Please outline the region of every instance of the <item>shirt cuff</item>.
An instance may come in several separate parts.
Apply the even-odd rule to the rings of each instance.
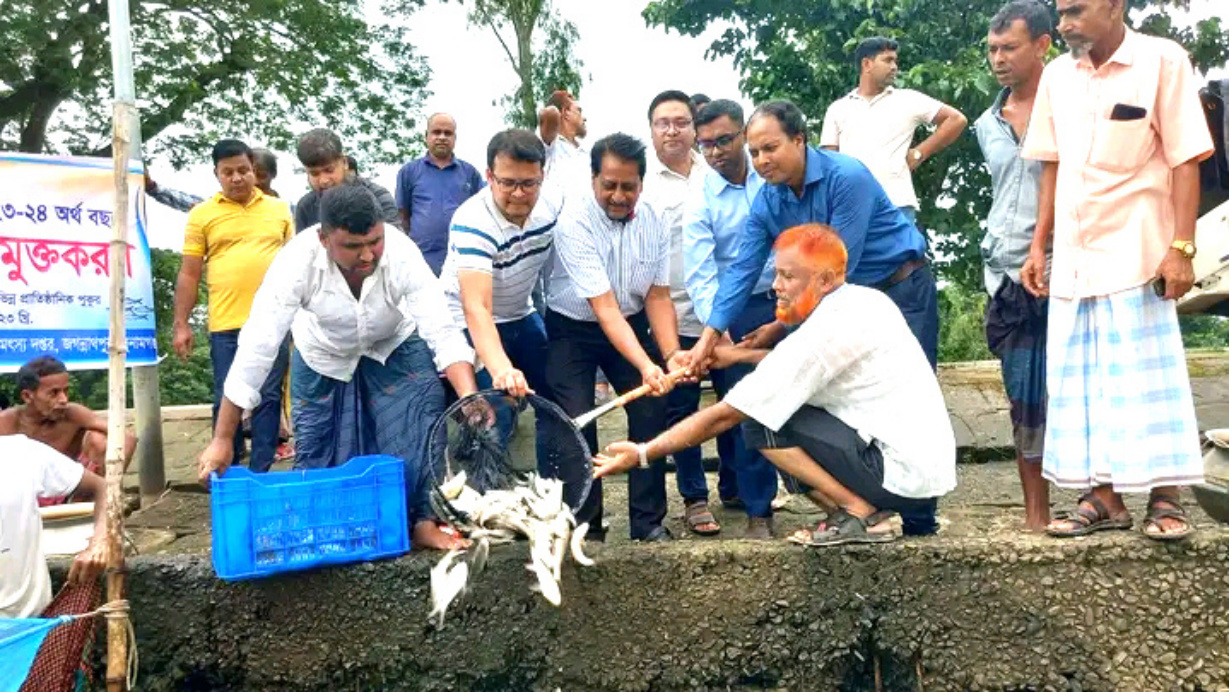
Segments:
[[[1046,162],[1059,162],[1059,152],[1056,150],[1045,150],[1035,149],[1033,150],[1025,150],[1021,152],[1021,157],[1025,159]]]
[[[252,410],[261,402],[261,396],[258,387],[254,387],[243,381],[233,371],[226,379],[223,389],[224,396],[243,410]]]
[[[438,372],[443,372],[451,365],[464,362],[473,365],[475,358],[475,353],[463,336],[449,338],[439,351],[433,353],[434,361]]]
[[[723,332],[727,331],[732,320],[728,318],[719,310],[714,309],[708,320],[705,321],[705,326],[713,328],[719,332]]]

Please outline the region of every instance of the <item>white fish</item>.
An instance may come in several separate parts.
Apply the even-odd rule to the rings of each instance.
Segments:
[[[526,567],[530,572],[534,573],[538,580],[537,585],[543,597],[553,605],[558,606],[561,604],[561,595],[559,585],[554,579],[548,568],[538,561],[534,560]]]
[[[437,625],[442,627],[446,610],[452,601],[464,590],[468,580],[469,570],[468,564],[462,562],[454,566],[453,563],[464,550],[452,550],[447,553],[431,571],[430,576],[432,607],[429,618],[438,617]]]
[[[449,480],[439,486],[439,490],[444,497],[449,500],[453,500],[460,496],[463,489],[467,487],[466,482],[467,478],[464,470],[461,470]]]
[[[583,542],[589,528],[589,523],[583,523],[574,530],[571,537],[570,546],[570,550],[573,560],[579,564],[588,567],[594,566],[595,562],[583,553]]]

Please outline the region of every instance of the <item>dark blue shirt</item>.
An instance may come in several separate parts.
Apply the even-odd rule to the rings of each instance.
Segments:
[[[753,203],[741,236],[737,256],[722,277],[707,325],[724,332],[743,309],[764,267],[776,238],[786,229],[806,223],[823,223],[835,229],[845,243],[848,253],[846,277],[850,283],[872,286],[888,279],[904,261],[924,257],[926,241],[919,231],[890,200],[883,188],[864,164],[852,157],[835,152],[808,147],[803,192],[800,199],[786,184],[765,184]]]
[[[428,155],[403,165],[397,176],[396,203],[398,208],[407,211],[410,219],[409,233],[434,273],[439,275],[447,253],[449,228],[453,213],[462,203],[483,187],[482,177],[473,166],[455,157],[447,166],[440,169]]]

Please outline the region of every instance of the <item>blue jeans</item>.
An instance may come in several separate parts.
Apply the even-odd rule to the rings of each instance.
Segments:
[[[734,459],[733,465],[736,473],[738,496],[745,502],[748,517],[772,517],[771,503],[778,490],[778,478],[776,469],[762,454],[746,445],[740,425],[735,427],[718,437],[718,449],[722,449],[724,437]],[[737,342],[755,329],[775,320],[775,299],[768,294],[758,294],[750,297],[742,312],[731,324],[729,331],[733,340]],[[742,378],[753,370],[753,366],[744,364],[721,370],[713,370],[710,375],[719,397],[723,398]],[[719,452],[724,460],[726,452]]]
[[[269,373],[260,389],[261,401],[251,413],[252,451],[248,467],[254,472],[266,472],[274,461],[279,440],[282,399],[282,385],[288,362],[289,341],[285,340],[282,345]],[[210,332],[210,356],[212,364],[214,390],[213,419],[215,426],[223,393],[225,381],[235,357],[238,347],[239,330]],[[234,436],[234,463],[239,463],[245,448],[244,437],[240,429]]]
[[[514,367],[522,371],[529,386],[539,396],[553,401],[546,379],[546,371],[548,360],[548,341],[544,322],[540,314],[535,312],[516,321],[495,324],[504,351]],[[516,425],[517,411],[513,408],[496,400],[495,404],[498,429],[502,438],[506,443]],[[490,389],[493,381],[489,369],[485,368],[475,375],[479,389]],[[469,330],[465,329],[465,335],[472,345]]]

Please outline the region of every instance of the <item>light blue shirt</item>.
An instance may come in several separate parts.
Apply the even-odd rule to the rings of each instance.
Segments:
[[[708,322],[721,278],[737,256],[740,237],[752,204],[764,183],[747,157],[748,175],[744,185],[735,185],[715,170],[709,170],[698,193],[689,200],[685,213],[683,235],[685,284],[696,314],[701,322]],[[773,283],[775,263],[771,254],[753,290],[754,295],[768,291]]]

